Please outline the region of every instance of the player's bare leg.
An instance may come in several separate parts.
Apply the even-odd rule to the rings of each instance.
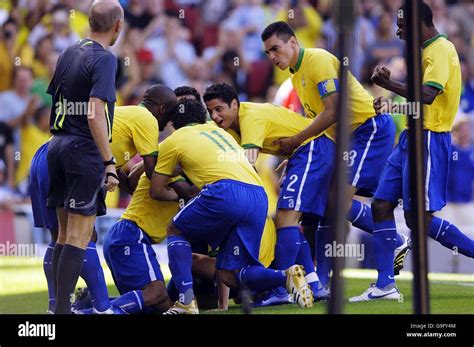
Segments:
[[[156,309],[157,313],[162,313],[170,309],[173,305],[168,296],[164,282],[160,281],[153,281],[148,284],[142,289],[142,293],[144,300],[145,306],[151,306]]]
[[[95,220],[95,215],[90,216],[86,216],[70,213],[67,214],[66,220],[62,211],[58,215],[60,230],[58,238],[58,242],[62,242],[66,236],[66,238],[57,267],[56,306],[56,313],[63,314],[69,314],[71,310],[71,304],[75,287],[81,271],[87,245],[90,241]],[[63,233],[64,227],[66,223],[66,234]]]

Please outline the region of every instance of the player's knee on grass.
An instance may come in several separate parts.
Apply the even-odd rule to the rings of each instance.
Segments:
[[[392,203],[386,200],[374,199],[374,200],[371,205],[372,212],[373,218],[375,222],[380,221],[392,220],[393,218],[393,211],[396,206]]]
[[[173,236],[180,235],[181,233],[177,227],[172,223],[170,223],[167,228],[167,235],[169,236]]]
[[[290,226],[294,226],[299,225],[299,221],[301,217],[302,213],[298,211],[292,210],[282,209],[278,209],[276,213],[275,224],[275,225],[277,229]]]
[[[152,281],[143,288],[142,293],[144,300],[146,306],[159,306],[157,307],[165,306],[161,308],[164,311],[168,309],[172,305],[167,293],[166,288],[164,282],[160,281]]]

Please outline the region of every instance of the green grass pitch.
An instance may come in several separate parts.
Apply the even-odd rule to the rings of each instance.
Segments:
[[[41,259],[16,258],[2,257],[0,261],[0,314],[40,314],[45,313],[47,302],[47,290],[43,272]],[[447,276],[433,275],[430,279],[431,312],[437,314],[474,314],[474,307],[472,303],[474,290],[474,275],[445,275]],[[354,314],[412,314],[412,285],[409,279],[412,276],[403,273],[397,282],[400,290],[403,295],[403,302],[383,301],[360,303],[345,303],[345,313]],[[346,278],[345,285],[345,298],[362,293],[375,278],[374,271],[349,270],[344,273]],[[312,309],[301,309],[295,305],[287,305],[254,309],[252,313],[259,314],[324,314],[326,310],[326,303],[316,303]],[[105,273],[110,295],[114,296],[118,294],[111,277],[110,272],[104,264]],[[232,304],[228,312],[223,312],[218,314],[241,314],[240,307]],[[169,278],[169,271],[166,267],[162,267],[165,278]],[[84,285],[81,279],[78,286]]]

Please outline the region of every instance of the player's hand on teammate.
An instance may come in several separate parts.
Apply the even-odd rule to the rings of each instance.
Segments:
[[[105,185],[107,191],[111,192],[115,191],[119,183],[119,182],[116,170],[115,165],[108,165],[105,170],[106,170]]]
[[[145,171],[144,161],[140,161],[132,167],[128,176],[128,183],[130,187],[134,190],[135,190],[138,184],[138,182],[141,176]]]
[[[293,136],[293,137],[284,138],[277,140],[273,142],[273,145],[279,145],[280,147],[278,153],[283,156],[291,156],[294,151],[301,143],[301,142],[297,137]]]
[[[378,97],[374,99],[373,103],[373,107],[377,115],[378,114],[382,114],[387,112],[388,111],[386,105],[387,107],[387,103],[386,100],[382,97]]]
[[[375,68],[371,77],[372,82],[382,87],[385,87],[390,79],[390,76],[391,72],[387,67],[379,65],[378,64]]]

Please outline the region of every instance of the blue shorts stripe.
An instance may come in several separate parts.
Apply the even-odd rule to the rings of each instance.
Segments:
[[[354,178],[351,185],[355,187],[357,187],[357,183],[359,182],[360,176],[361,171],[368,153],[372,142],[377,132],[377,125],[373,116],[371,119],[373,127],[373,130],[365,148],[362,158],[359,164]]]
[[[150,277],[150,281],[154,281],[157,280],[156,274],[151,264],[147,249],[147,245],[143,243],[142,242],[142,241],[144,237],[143,231],[139,228],[140,232],[140,238],[138,242],[139,244],[142,243],[144,255],[147,263]]]
[[[430,204],[429,187],[430,183],[431,167],[431,131],[427,130],[427,164],[425,186],[425,208],[428,212],[430,209]]]
[[[305,170],[302,179],[299,189],[299,190],[295,207],[295,211],[299,211],[301,206],[301,197],[306,180],[310,166],[311,166],[313,149],[314,149],[314,141],[313,139],[310,143],[310,149],[308,153],[308,158]]]

